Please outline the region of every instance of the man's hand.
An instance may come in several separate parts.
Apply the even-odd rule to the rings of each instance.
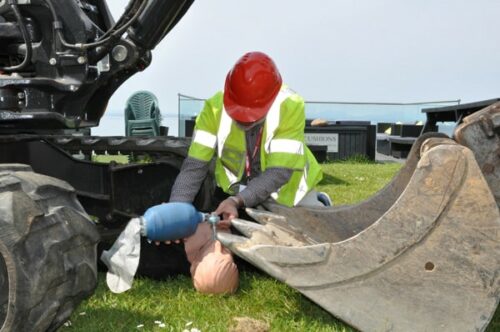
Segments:
[[[238,208],[243,206],[243,202],[241,198],[237,196],[231,196],[220,203],[214,214],[222,215],[222,219],[218,224],[219,227],[224,228],[230,228],[230,220],[238,217]]]

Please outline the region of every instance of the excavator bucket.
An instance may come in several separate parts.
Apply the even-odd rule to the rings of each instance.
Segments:
[[[472,150],[485,178],[489,185],[492,191],[498,206],[500,207],[500,113],[500,101],[490,106],[469,116],[464,118],[463,123],[455,130],[455,139],[461,144]]]
[[[231,223],[243,235],[218,234],[219,240],[236,254],[272,276],[296,289],[336,317],[363,331],[483,331],[492,317],[499,301],[500,253],[500,215],[494,198],[471,150],[442,135],[423,135],[414,145],[406,164],[395,178],[376,195],[364,202],[351,206],[316,208],[289,208],[270,203],[265,205],[265,210],[247,210],[248,214],[258,222],[235,219]]]

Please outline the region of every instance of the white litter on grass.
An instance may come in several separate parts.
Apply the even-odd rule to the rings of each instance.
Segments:
[[[158,325],[159,328],[163,328],[166,327],[166,324],[158,320],[154,321],[154,323]]]
[[[79,315],[82,316],[86,315],[86,312],[80,312]]]
[[[137,325],[137,328],[139,329],[144,327],[144,324],[141,324]]]
[[[64,326],[68,327],[72,326],[72,324],[70,320],[69,320],[65,322],[64,325]]]
[[[202,331],[196,328],[187,329],[194,323],[191,321],[190,321],[186,323],[185,326],[186,328],[181,332],[200,332]]]

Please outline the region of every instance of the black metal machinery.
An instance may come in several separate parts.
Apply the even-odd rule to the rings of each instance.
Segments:
[[[97,126],[106,109],[108,100],[118,87],[133,74],[146,68],[151,62],[151,51],[176,24],[192,4],[193,0],[130,0],[122,16],[115,22],[105,2],[100,0],[0,0],[0,163],[22,163],[31,165],[35,172],[52,176],[70,183],[76,190],[80,201],[88,213],[99,219],[99,225],[107,229],[120,229],[130,217],[141,213],[149,206],[168,200],[171,187],[186,154],[189,142],[171,137],[144,138],[80,136],[86,129]],[[153,156],[154,162],[146,164],[131,163],[127,165],[105,164],[74,158],[71,154],[80,153],[89,156],[93,151],[98,153],[147,154]],[[198,199],[197,205],[203,205],[204,199]],[[204,189],[211,187],[208,180]]]

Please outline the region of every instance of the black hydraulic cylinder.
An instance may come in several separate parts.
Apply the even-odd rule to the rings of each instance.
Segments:
[[[134,23],[129,31],[130,38],[139,46],[147,50],[153,49],[164,37],[179,21],[187,11],[193,2],[193,0],[148,0],[149,3]]]

